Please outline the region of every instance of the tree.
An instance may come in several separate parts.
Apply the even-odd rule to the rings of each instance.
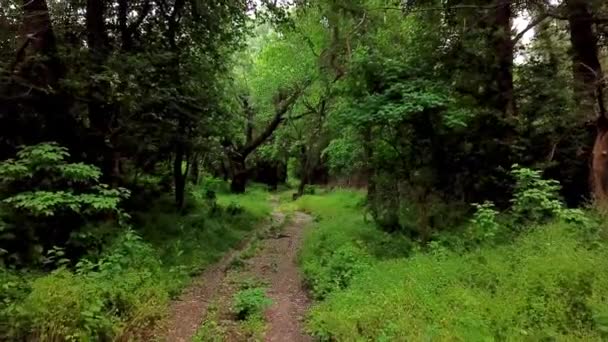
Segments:
[[[598,40],[594,28],[594,14],[591,7],[587,1],[573,0],[567,0],[566,4],[573,54],[573,67],[575,96],[579,103],[578,110],[582,117],[591,117],[596,118],[596,126],[597,132],[592,154],[590,180],[595,199],[600,203],[604,204],[608,199],[608,135],[608,121],[604,94],[605,82],[599,58]]]
[[[301,95],[303,90],[300,86],[292,90],[283,90],[279,91],[274,100],[274,114],[272,118],[258,135],[254,137],[252,124],[253,110],[250,106],[247,98],[243,98],[243,110],[247,113],[246,136],[245,144],[239,145],[226,143],[228,157],[230,161],[232,177],[231,182],[231,191],[235,193],[240,193],[244,192],[250,173],[246,164],[247,158],[259,147],[269,139],[272,135],[287,118],[288,113]]]

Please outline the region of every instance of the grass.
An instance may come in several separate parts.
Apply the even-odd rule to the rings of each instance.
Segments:
[[[257,187],[241,195],[226,193],[217,193],[217,205],[222,209],[212,210],[200,199],[191,199],[200,205],[185,216],[177,216],[173,210],[164,210],[165,206],[161,205],[137,216],[140,223],[142,236],[154,246],[165,265],[179,267],[187,274],[199,273],[202,268],[216,261],[228,250],[242,241],[257,224],[270,215],[271,210],[268,194]],[[196,190],[200,195],[205,189],[200,188]]]
[[[176,213],[171,207],[171,199],[164,198],[154,201],[148,211],[133,214],[134,230],[123,231],[117,230],[118,237],[98,255],[83,258],[74,268],[61,268],[47,274],[34,274],[0,268],[0,302],[0,339],[13,340],[31,339],[40,341],[73,340],[144,340],[148,338],[145,334],[153,330],[155,322],[164,316],[170,298],[179,293],[190,280],[192,275],[198,273],[248,236],[255,226],[270,214],[268,195],[259,188],[255,188],[240,196],[222,193],[217,196],[218,206],[204,199],[202,187],[194,190],[189,202],[189,207],[185,214]]]
[[[214,304],[209,307],[205,321],[201,324],[192,340],[194,342],[221,342],[225,341],[226,329],[220,324],[219,311],[218,306]]]
[[[603,241],[590,242],[579,226],[558,222],[532,227],[509,243],[494,245],[481,245],[476,249],[458,253],[438,245],[424,249],[414,248],[405,240],[402,244],[391,241],[371,223],[365,221],[360,204],[364,194],[351,191],[338,191],[324,195],[306,196],[296,202],[297,207],[318,217],[317,225],[306,237],[300,257],[302,268],[317,300],[309,316],[308,329],[318,340],[359,341],[413,341],[428,340],[451,341],[473,341],[568,340],[597,341],[605,339],[608,326],[608,274],[602,270],[608,269],[608,248]]]
[[[305,233],[304,243],[299,256],[305,279],[312,290],[314,296],[319,299],[323,298],[336,289],[345,288],[353,276],[368,266],[372,260],[407,255],[412,245],[405,238],[388,234],[380,231],[362,215],[363,211],[364,193],[356,191],[338,190],[327,194],[307,195],[300,198],[293,205],[299,210],[312,214],[317,222],[314,228]]]
[[[257,184],[251,184],[244,195],[227,193],[222,193],[218,194],[217,201],[220,206],[227,207],[233,205],[237,205],[242,208],[255,219],[260,219],[268,217],[272,210],[269,203],[269,194],[265,187]]]

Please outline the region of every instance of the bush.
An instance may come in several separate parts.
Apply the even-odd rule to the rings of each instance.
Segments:
[[[267,297],[265,288],[256,287],[254,288],[249,288],[241,290],[234,295],[232,309],[239,320],[245,320],[253,316],[258,316],[262,314],[264,310],[272,304],[272,300]]]
[[[474,204],[476,211],[470,221],[468,236],[473,242],[477,243],[494,239],[499,232],[501,226],[497,221],[498,212],[492,202],[487,201],[482,204]]]
[[[553,218],[564,206],[559,196],[559,192],[561,188],[559,182],[552,180],[543,180],[541,171],[524,168],[514,165],[511,172],[516,181],[513,197],[511,200],[513,217],[521,223],[531,222],[536,223],[541,223]]]
[[[127,335],[143,328],[147,328],[162,315],[168,298],[167,291],[167,276],[162,273],[160,260],[154,255],[154,250],[131,231],[126,231],[98,261],[81,260],[74,272],[61,268],[49,274],[32,280],[26,295],[20,297],[14,296],[3,312],[10,339],[67,340],[107,339]]]
[[[269,215],[270,209],[266,194],[258,191],[249,191],[243,195],[218,194],[216,206],[210,206],[204,196],[204,189],[196,188],[192,197],[193,208],[188,212],[180,214],[175,213],[173,202],[170,198],[162,198],[146,211],[133,214],[134,225],[145,240],[150,242],[166,267],[176,267],[176,285],[172,293],[179,290],[180,284],[187,280],[189,275],[198,273],[201,269],[220,258],[224,252],[235,246],[254,228],[256,224]],[[226,208],[231,205],[240,210],[230,210]]]
[[[311,288],[314,297],[318,299],[323,299],[330,293],[336,290],[344,289],[349,285],[352,278],[368,267],[371,257],[360,248],[350,244],[339,246],[334,252],[321,256],[319,260],[303,262],[302,268]]]
[[[368,268],[352,280],[349,287],[333,294],[314,308],[310,316],[309,329],[321,340],[478,340],[600,340],[604,323],[608,277],[604,272],[596,272],[608,266],[608,251],[605,246],[591,250],[581,243],[579,235],[565,224],[553,224],[531,231],[517,239],[513,245],[486,247],[462,255],[450,252],[446,254],[419,254],[409,259],[397,259],[378,263],[372,268]]]
[[[608,249],[605,232],[589,214],[579,209],[566,209],[557,195],[559,187],[555,182],[541,180],[540,173],[527,169],[514,169],[519,180],[514,193],[513,208],[500,214],[490,201],[477,206],[464,235],[444,234],[435,237],[427,244],[412,249],[416,251],[408,258],[412,245],[397,234],[387,235],[362,220],[356,199],[360,194],[342,191],[322,197],[305,195],[299,202],[300,206],[318,217],[319,221],[316,227],[307,233],[300,257],[305,276],[319,302],[312,308],[307,325],[311,333],[320,340],[335,341],[371,340],[378,341],[461,340],[465,341],[500,340],[600,340],[605,337],[608,325],[608,274],[596,271],[608,268]],[[390,241],[382,249],[378,248],[386,238]]]
[[[54,247],[65,248],[73,233],[89,222],[107,221],[111,218],[117,221],[123,214],[119,207],[120,202],[129,195],[129,191],[122,188],[113,189],[99,181],[102,173],[97,167],[81,163],[67,163],[69,156],[68,150],[54,143],[44,143],[39,145],[24,147],[17,153],[17,158],[0,162],[0,258],[6,263],[23,265],[41,263],[45,252]]]
[[[10,271],[0,266],[0,340],[144,340],[156,321],[164,315],[170,296],[178,293],[188,281],[190,275],[218,259],[230,248],[242,240],[261,218],[253,216],[247,209],[237,215],[228,215],[223,208],[218,215],[211,215],[206,207],[195,199],[189,213],[176,213],[171,200],[161,197],[147,212],[135,213],[133,219],[138,231],[106,228],[116,236],[101,252],[89,254],[69,268],[63,267],[49,274],[30,274],[23,271]],[[61,249],[55,249],[47,258],[62,259]],[[237,203],[254,201],[245,195],[233,200]],[[268,205],[264,198],[257,197],[257,208]]]

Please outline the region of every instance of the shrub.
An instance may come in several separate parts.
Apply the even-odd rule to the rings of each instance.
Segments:
[[[469,236],[471,240],[475,240],[477,242],[491,240],[495,238],[501,227],[497,220],[498,212],[492,202],[487,201],[482,204],[474,204],[476,211],[470,221],[469,230]]]
[[[70,156],[67,149],[53,143],[44,143],[39,145],[24,147],[17,153],[17,158],[0,162],[0,252],[0,256],[5,262],[21,264],[42,262],[45,251],[57,246],[61,248],[65,247],[73,232],[84,226],[86,222],[106,220],[110,218],[118,219],[122,213],[119,207],[121,200],[129,196],[129,192],[122,188],[113,189],[99,182],[101,171],[96,167],[81,163],[70,163],[66,161]]]
[[[262,314],[264,310],[272,304],[272,300],[266,296],[266,289],[259,287],[249,288],[241,290],[234,295],[232,309],[238,319],[245,320],[253,316],[257,316]]]
[[[79,262],[74,272],[61,268],[49,274],[32,280],[27,293],[19,298],[14,295],[7,308],[5,319],[11,339],[28,338],[38,340],[67,340],[108,339],[131,334],[135,330],[147,327],[162,315],[168,298],[166,277],[162,273],[160,260],[155,256],[152,248],[131,231],[127,231],[119,237],[109,250],[98,260],[83,260]]]
[[[362,219],[356,199],[361,195],[354,192],[339,191],[325,196],[305,196],[298,201],[298,205],[318,218],[318,224],[306,234],[300,260],[305,277],[319,301],[310,312],[308,327],[311,333],[320,340],[335,341],[372,340],[376,341],[431,340],[600,340],[605,334],[607,324],[606,297],[608,293],[608,276],[598,271],[608,267],[608,249],[599,229],[590,216],[581,210],[566,209],[559,199],[553,182],[545,183],[537,171],[523,171],[514,196],[514,209],[499,214],[492,203],[479,204],[460,243],[458,236],[443,234],[434,238],[425,246],[414,248],[415,253],[406,259],[412,246],[398,234],[386,234]],[[517,231],[511,230],[510,222],[517,225]],[[521,229],[533,224],[536,229]],[[508,220],[508,214],[515,216],[515,220]],[[388,239],[384,249],[378,248]],[[449,239],[450,243],[443,243],[442,238]]]
[[[378,230],[374,224],[366,221],[361,213],[363,194],[359,192],[339,190],[322,196],[316,195],[307,195],[300,198],[296,203],[299,209],[314,214],[318,221],[315,227],[306,232],[304,242],[299,255],[300,262],[306,281],[311,288],[314,296],[320,300],[334,291],[348,287],[353,277],[371,264],[375,258],[380,259],[407,255],[411,249],[411,243],[400,234],[389,234]]]
[[[320,256],[320,260],[303,263],[303,270],[309,281],[313,295],[318,299],[322,299],[332,292],[338,290],[346,288],[350,283],[352,278],[369,266],[371,258],[360,248],[351,244],[346,244],[339,247],[334,251],[328,254]]]
[[[230,201],[222,201],[222,193],[218,200],[221,204],[235,202],[244,209],[240,214],[229,215],[223,207],[213,214],[200,198],[194,197],[189,208],[183,212],[176,212],[170,196],[162,196],[148,205],[148,211],[134,213],[132,220],[137,231],[111,225],[111,220],[102,225],[88,225],[73,232],[71,239],[77,239],[79,248],[88,249],[99,241],[111,240],[97,249],[51,273],[28,273],[24,270],[14,271],[0,266],[0,340],[145,340],[154,323],[166,312],[166,306],[170,296],[179,292],[187,282],[190,275],[220,258],[222,254],[242,240],[269,209],[266,194],[256,190],[240,196],[230,196]],[[51,248],[42,257],[55,265],[64,265],[65,251],[62,247]],[[253,215],[248,208],[256,208]]]
[[[514,218],[522,222],[528,222],[541,223],[553,218],[564,206],[559,196],[559,192],[561,188],[559,182],[552,180],[543,180],[541,171],[524,168],[514,165],[511,172],[516,181],[513,197],[511,200],[512,206],[511,208]]]

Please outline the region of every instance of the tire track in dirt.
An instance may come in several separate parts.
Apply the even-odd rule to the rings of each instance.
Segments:
[[[298,249],[301,244],[306,227],[310,225],[312,218],[306,214],[297,211],[284,222],[286,215],[276,210],[272,213],[272,221],[267,223],[267,227],[282,225],[283,227],[280,232],[268,235],[260,241],[260,246],[255,256],[246,261],[244,268],[238,272],[240,277],[256,277],[268,285],[268,294],[274,303],[265,313],[267,328],[264,341],[275,342],[305,342],[313,340],[303,332],[303,320],[310,304],[307,293],[303,286],[296,260]],[[156,334],[161,341],[178,342],[191,341],[206,317],[212,303],[223,303],[223,317],[229,316],[229,301],[236,290],[234,284],[234,274],[227,276],[232,262],[256,239],[256,231],[249,239],[201,274],[170,307],[169,317]],[[224,320],[226,333],[224,341],[245,341],[249,340],[238,331],[238,324]],[[272,205],[277,205],[275,197]]]
[[[155,334],[157,336],[157,340],[171,342],[182,342],[191,341],[196,332],[207,313],[209,307],[226,278],[226,272],[232,262],[251,242],[255,237],[256,233],[254,230],[249,238],[223,257],[220,261],[210,266],[189,285],[183,292],[178,299],[172,302],[169,309],[168,319],[160,326]],[[273,215],[271,220],[283,219]],[[272,222],[266,224],[277,224]]]
[[[304,229],[313,221],[310,216],[297,211],[280,236],[269,242],[267,257],[272,265],[271,272],[267,272],[266,276],[271,286],[269,295],[273,300],[274,305],[265,313],[269,326],[266,335],[266,341],[273,342],[281,342],[285,341],[296,342],[313,341],[310,337],[303,333],[303,321],[310,304],[308,296],[303,284],[296,260],[299,247],[303,238]]]

